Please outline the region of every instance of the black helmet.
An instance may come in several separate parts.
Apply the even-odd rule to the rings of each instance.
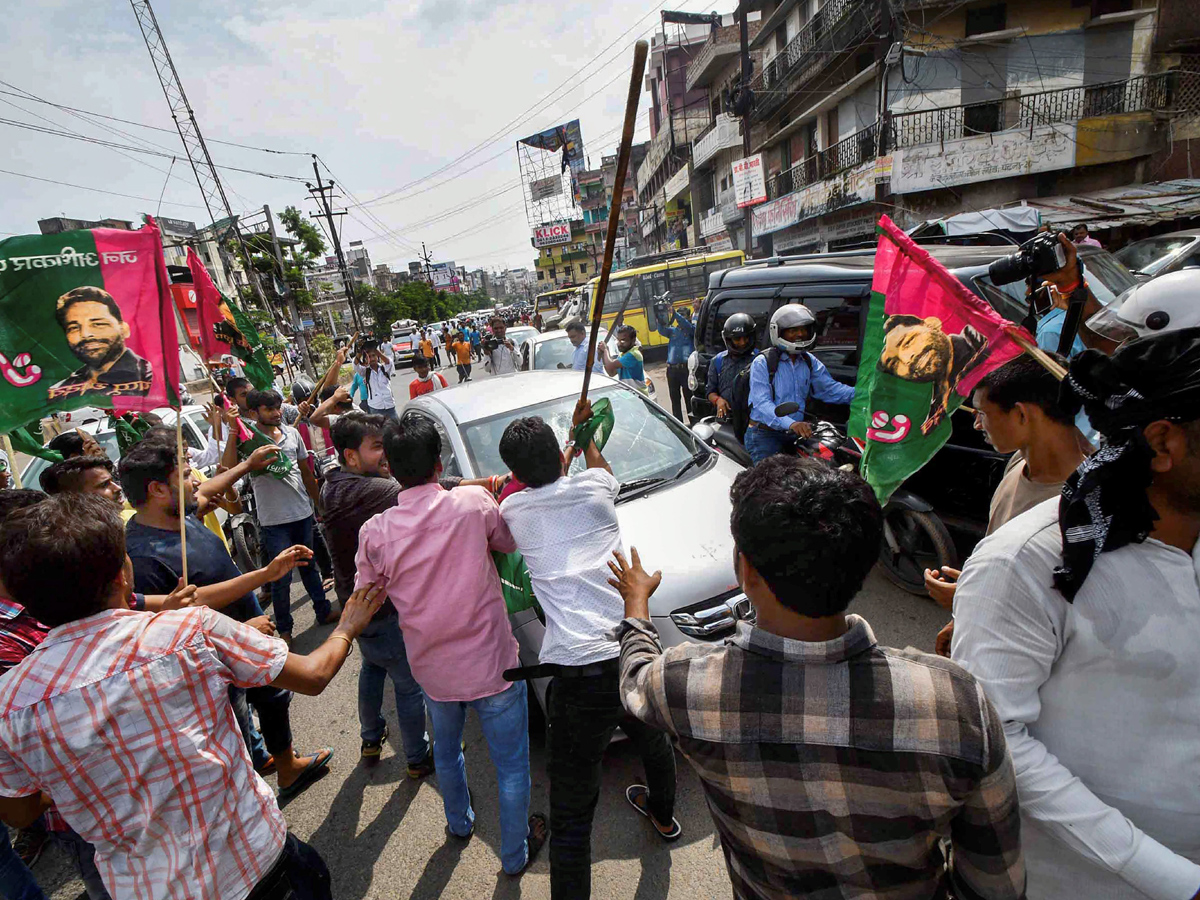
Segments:
[[[736,313],[725,320],[722,330],[722,335],[726,348],[731,355],[739,356],[752,351],[756,332],[756,325],[752,316],[747,313]],[[733,339],[740,337],[749,338],[750,342],[744,350],[737,350],[731,343]]]
[[[293,403],[298,404],[307,401],[310,397],[314,389],[314,385],[312,381],[305,377],[301,377],[291,385],[291,395]]]

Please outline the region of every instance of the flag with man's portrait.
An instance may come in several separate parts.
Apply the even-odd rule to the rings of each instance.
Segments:
[[[187,251],[187,264],[193,279],[202,347],[207,361],[231,354],[240,361],[247,377],[256,388],[266,390],[273,388],[274,374],[261,337],[250,318],[230,299],[221,294],[199,256],[189,247]]]
[[[159,230],[149,217],[142,228],[132,231],[105,228],[12,237],[0,242],[0,432],[6,432],[52,413],[90,406],[124,413],[178,404],[179,365],[177,329]]]

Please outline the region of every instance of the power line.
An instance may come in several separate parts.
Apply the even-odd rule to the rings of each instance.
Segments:
[[[120,150],[124,150],[169,159],[177,154],[121,144],[72,132],[54,129],[0,117],[0,124],[24,129]],[[305,179],[297,177],[225,165],[216,165],[217,168],[271,179],[305,183]]]
[[[83,190],[129,199],[154,203],[163,202],[171,206],[203,209],[204,207],[196,204],[180,203],[172,201],[162,201],[157,198],[144,197],[126,194],[93,187],[60,181],[8,170],[0,168],[0,173],[41,182]]]
[[[0,83],[14,90],[12,91],[0,91],[0,93],[45,104],[64,111],[103,119],[146,129],[176,135],[175,129],[152,125],[92,111],[85,110],[58,103],[34,95],[0,78]],[[310,154],[300,151],[290,151],[260,147],[218,139],[206,139],[210,143],[278,155],[308,156]]]

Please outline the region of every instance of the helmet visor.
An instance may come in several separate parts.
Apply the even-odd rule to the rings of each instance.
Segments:
[[[1126,301],[1133,296],[1134,288],[1125,292],[1088,319],[1086,324],[1089,329],[1099,335],[1119,344],[1154,332],[1137,323],[1129,320],[1121,316],[1121,311]]]

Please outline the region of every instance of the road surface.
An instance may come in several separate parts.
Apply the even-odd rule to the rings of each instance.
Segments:
[[[411,900],[550,897],[548,850],[544,850],[529,872],[517,881],[502,874],[498,856],[499,834],[496,781],[476,719],[468,716],[465,753],[477,814],[475,837],[465,845],[447,841],[436,775],[418,783],[407,779],[391,691],[384,703],[391,734],[380,763],[370,768],[360,764],[356,682],[361,657],[353,651],[344,668],[319,698],[296,696],[290,709],[297,750],[305,753],[326,745],[336,750],[327,775],[283,808],[290,830],[316,847],[328,864],[337,900]],[[724,900],[731,895],[724,862],[698,779],[679,756],[677,816],[685,832],[677,844],[665,845],[624,800],[624,787],[643,780],[640,764],[626,741],[609,748],[593,837],[593,897],[597,900]],[[875,571],[850,609],[869,620],[880,643],[932,651],[935,634],[949,617],[930,600],[900,592]],[[53,900],[76,900],[83,887],[61,851],[51,847],[35,867],[35,874]],[[311,606],[297,578],[292,591],[297,653],[309,652],[333,630],[315,625]],[[531,741],[532,811],[549,812],[545,738],[536,733]],[[392,382],[399,406],[407,399],[411,372],[405,368]],[[662,364],[648,368],[664,403],[667,396]],[[454,369],[443,370],[451,386],[458,382]],[[476,380],[487,377],[481,365],[474,368]]]

